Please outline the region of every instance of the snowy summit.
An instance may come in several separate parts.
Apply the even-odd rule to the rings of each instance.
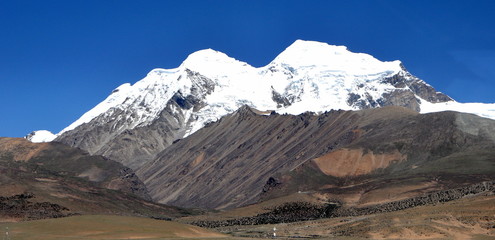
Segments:
[[[436,111],[453,110],[472,113],[485,117],[495,119],[495,104],[465,104],[456,102],[446,95],[436,91],[431,86],[407,72],[400,61],[383,62],[367,54],[349,52],[345,46],[336,46],[318,42],[297,40],[266,66],[258,68],[230,57],[223,53],[209,49],[201,50],[191,54],[180,66],[174,69],[154,69],[146,77],[132,85],[127,83],[117,88],[103,101],[56,135],[76,130],[85,122],[94,127],[112,123],[112,135],[117,135],[127,130],[150,125],[167,109],[181,122],[181,136],[185,137],[202,128],[206,123],[215,121],[245,105],[261,110],[272,110],[280,113],[299,114],[308,111],[318,113],[334,109],[354,110],[392,105],[404,106],[422,113]]]

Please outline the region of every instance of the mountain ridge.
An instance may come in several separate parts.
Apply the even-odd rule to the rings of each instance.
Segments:
[[[259,115],[245,106],[200,130],[189,137],[175,143],[158,154],[155,159],[142,166],[136,173],[148,188],[153,199],[158,202],[185,207],[193,206],[206,208],[225,209],[234,208],[292,194],[301,193],[317,195],[330,199],[337,199],[347,204],[366,204],[393,199],[400,200],[415,194],[440,189],[446,189],[490,180],[493,176],[493,161],[495,154],[491,150],[495,144],[495,121],[470,114],[449,111],[436,113],[423,114],[401,107],[389,106],[382,108],[353,111],[334,110],[319,115],[308,113],[297,115]],[[383,191],[391,191],[387,196]]]
[[[419,112],[427,112],[444,110],[451,106],[457,107],[461,106],[445,94],[439,92],[422,80],[409,73],[400,61],[382,62],[370,55],[362,53],[352,53],[345,47],[310,41],[297,40],[271,62],[263,67],[256,68],[212,49],[201,50],[189,55],[177,69],[154,69],[144,78],[133,85],[124,84],[115,89],[110,96],[73,123],[56,135],[55,141],[82,148],[93,154],[101,154],[121,162],[134,169],[148,161],[157,153],[167,147],[174,141],[185,137],[200,129],[209,122],[213,122],[245,105],[264,111],[268,110],[296,115],[308,111],[320,113],[333,109],[355,110],[393,105],[406,107]],[[495,113],[482,109],[486,116],[495,117]],[[136,136],[143,136],[147,139],[141,144]],[[110,145],[122,149],[114,151]],[[491,106],[482,105],[483,108],[495,108]],[[145,136],[151,130],[152,134]]]

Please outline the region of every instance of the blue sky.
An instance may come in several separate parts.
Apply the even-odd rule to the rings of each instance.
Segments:
[[[157,1],[142,0],[138,1],[80,0],[43,1],[1,0],[0,5],[0,136],[21,137],[34,130],[46,129],[56,133],[108,96],[113,89],[125,82],[134,83],[142,78],[153,68],[175,68],[191,53],[200,49],[211,48],[257,67],[267,64],[296,39],[312,40],[347,46],[351,51],[368,53],[381,60],[401,60],[409,71],[460,102],[495,102],[495,13],[495,1],[428,1],[424,0],[310,1]]]

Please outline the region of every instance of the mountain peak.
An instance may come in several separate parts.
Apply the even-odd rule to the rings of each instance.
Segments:
[[[189,55],[183,63],[183,65],[190,66],[204,65],[206,63],[229,63],[237,60],[234,60],[236,59],[230,57],[224,53],[211,49],[204,49],[195,52]]]
[[[344,46],[328,45],[330,44],[314,41],[297,40],[275,58],[272,64],[286,64],[296,68],[304,67],[307,68],[324,67],[330,71],[335,71],[351,73],[354,75],[364,75],[375,74],[383,72],[398,72],[402,70],[400,61],[384,62],[381,61],[368,54],[362,53],[355,53],[350,51]]]
[[[347,51],[347,47],[342,45],[340,46],[336,45],[332,45],[322,42],[306,40],[298,39],[290,45],[287,49],[294,49],[292,48],[299,49],[305,49],[309,50],[310,49],[314,49],[318,50],[324,48],[331,48],[335,50],[336,51]]]
[[[203,75],[213,79],[217,78],[221,78],[220,76],[230,75],[230,74],[239,72],[240,71],[244,71],[243,69],[247,67],[250,68],[254,68],[248,64],[244,62],[239,61],[233,58],[222,52],[211,49],[203,49],[190,54],[182,64],[181,67],[192,70],[192,71],[201,73]]]

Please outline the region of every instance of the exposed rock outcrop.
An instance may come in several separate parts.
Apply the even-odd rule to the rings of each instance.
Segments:
[[[153,121],[143,124],[137,126],[133,126],[135,121],[141,117],[136,114],[136,107],[141,108],[145,108],[141,111],[150,111],[143,103],[138,102],[143,100],[139,97],[127,108],[113,108],[89,122],[81,125],[72,130],[65,132],[56,138],[55,141],[64,143],[70,146],[82,148],[93,155],[101,155],[121,163],[126,166],[135,170],[145,163],[151,161],[155,156],[159,152],[171,145],[174,141],[183,137],[187,130],[191,128],[190,123],[195,120],[190,117],[191,113],[196,111],[205,105],[204,100],[206,95],[210,93],[215,89],[212,81],[196,72],[186,69],[184,75],[179,78],[189,78],[193,85],[187,95],[179,91],[174,94],[170,100],[166,102],[165,106]],[[157,88],[156,91],[162,91]]]
[[[334,209],[338,208],[338,204],[317,205],[305,202],[290,202],[276,207],[268,212],[251,217],[245,217],[237,219],[218,221],[195,221],[190,224],[202,227],[211,228],[239,225],[251,225],[270,224],[285,223],[311,220],[330,217]]]
[[[69,209],[54,203],[46,202],[33,202],[29,199],[35,198],[34,194],[30,193],[25,193],[21,194],[7,197],[0,196],[0,218],[8,218],[18,220],[35,220],[49,218],[56,218],[69,216],[74,214],[69,212]]]

